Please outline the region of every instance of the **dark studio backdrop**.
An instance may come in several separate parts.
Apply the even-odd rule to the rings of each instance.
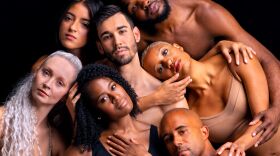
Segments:
[[[30,71],[32,64],[41,56],[53,52],[55,45],[59,19],[63,11],[69,0],[47,0],[43,1],[39,0],[30,0],[26,1],[18,0],[2,1],[0,12],[1,14],[1,31],[0,72],[1,70],[0,93],[0,102],[2,103],[6,98],[8,94],[17,82]],[[280,46],[279,45],[280,26],[279,21],[280,12],[276,1],[270,0],[265,1],[245,0],[214,0],[229,10],[239,22],[244,29],[246,30],[270,50],[279,59]]]

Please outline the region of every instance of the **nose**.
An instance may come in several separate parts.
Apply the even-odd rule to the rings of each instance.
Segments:
[[[118,47],[122,45],[122,41],[121,36],[117,35],[119,34],[114,34],[114,38],[115,46]]]
[[[144,10],[147,10],[150,3],[150,0],[142,0],[140,4],[141,4],[141,8]]]
[[[170,69],[172,64],[172,60],[169,58],[165,58],[167,59],[162,60],[162,63],[163,67]]]
[[[175,146],[178,147],[182,146],[182,138],[180,136],[176,135],[175,134],[174,139],[173,141]]]
[[[53,81],[52,79],[48,79],[43,83],[43,87],[49,89],[51,88],[51,85]]]
[[[77,32],[78,31],[78,27],[79,25],[78,21],[74,20],[76,21],[72,21],[74,22],[70,25],[70,31],[73,32]]]
[[[113,104],[117,104],[121,98],[120,94],[116,93],[111,93],[112,102]]]

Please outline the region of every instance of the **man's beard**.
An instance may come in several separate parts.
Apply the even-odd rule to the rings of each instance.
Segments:
[[[170,4],[169,6],[168,0],[163,0],[163,2],[164,4],[162,13],[158,15],[159,16],[154,19],[148,19],[143,21],[139,21],[135,20],[138,22],[136,23],[141,25],[139,26],[147,26],[147,25],[149,26],[154,25],[158,23],[160,23],[166,19],[167,19],[168,15],[169,16],[171,9]],[[135,16],[134,18],[136,18]]]
[[[135,55],[130,55],[126,57],[125,56],[123,57],[114,57],[113,54],[117,49],[117,47],[113,47],[115,48],[110,52],[106,52],[106,50],[104,53],[106,57],[118,67],[121,66],[128,64],[131,62]],[[136,54],[137,51],[137,47],[136,42],[133,49]],[[124,47],[120,47],[125,49],[129,51],[130,51],[130,48],[126,46],[122,46]]]

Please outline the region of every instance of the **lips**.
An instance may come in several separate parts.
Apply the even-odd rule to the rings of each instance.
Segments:
[[[148,7],[148,13],[151,15],[153,15],[157,13],[159,9],[159,6],[157,2],[155,1],[153,1],[153,3],[152,1]]]
[[[75,40],[77,38],[75,36],[70,34],[67,34],[65,35],[68,40]]]
[[[126,101],[123,97],[120,101],[119,99],[115,105],[117,109],[123,109],[127,104],[127,99]]]
[[[41,96],[49,96],[44,90],[40,89],[38,89],[38,94]]]
[[[181,66],[181,59],[179,59],[175,61],[174,65],[174,69],[176,73],[180,72]]]

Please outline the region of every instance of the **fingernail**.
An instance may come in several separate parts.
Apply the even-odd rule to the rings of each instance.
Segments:
[[[246,58],[245,61],[246,65],[248,62]]]
[[[258,143],[257,142],[254,146],[254,147],[258,147]]]
[[[108,136],[108,139],[111,139],[112,137],[113,136]]]

